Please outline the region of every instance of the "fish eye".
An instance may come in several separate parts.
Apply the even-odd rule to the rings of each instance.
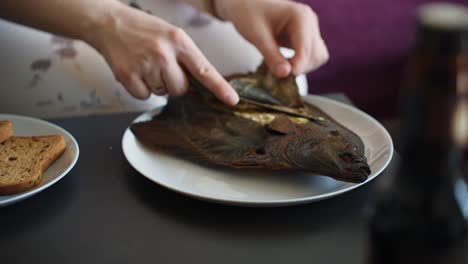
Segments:
[[[333,136],[338,136],[339,134],[338,130],[332,130],[328,133]]]

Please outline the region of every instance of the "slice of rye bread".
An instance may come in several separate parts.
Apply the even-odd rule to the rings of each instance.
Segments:
[[[42,136],[20,137],[14,136],[0,144],[0,195],[6,195],[15,194],[29,190],[36,186],[40,183],[43,173],[49,167],[51,163],[58,159],[62,155],[66,148],[66,144],[63,135],[49,135],[47,136]]]
[[[11,121],[7,120],[1,120],[0,123],[0,143],[1,143],[9,138],[13,135],[13,125]]]

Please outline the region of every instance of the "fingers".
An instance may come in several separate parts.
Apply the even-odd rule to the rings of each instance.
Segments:
[[[314,46],[315,47],[312,60],[316,62],[312,69],[310,70],[314,70],[320,67],[328,62],[329,58],[329,54],[328,49],[323,39],[321,37]]]
[[[297,75],[317,69],[328,61],[329,55],[327,48],[320,34],[318,19],[314,12],[307,6],[306,8],[301,8],[301,15],[295,16],[288,27],[292,47],[295,51],[295,55],[291,60],[293,74]]]
[[[115,71],[114,73],[116,77],[116,78],[127,90],[132,96],[138,99],[143,99],[141,100],[147,99],[150,95],[151,94],[150,90],[146,85],[141,78],[139,74],[130,72],[131,71],[120,70],[122,71]]]
[[[176,60],[176,51],[175,43],[172,47],[170,43],[162,42],[154,45],[152,53],[153,55],[151,59],[142,61],[150,63],[143,63],[142,67],[144,68],[144,80],[151,91],[157,95],[164,95],[168,93],[172,96],[180,96],[186,93],[188,88],[188,82],[182,69]],[[179,36],[176,41],[180,41]],[[177,38],[173,38],[174,42]]]
[[[291,26],[290,32],[290,38],[291,46],[295,51],[295,55],[290,61],[292,66],[292,70],[293,74],[297,75],[307,71],[307,69],[310,68],[311,61],[309,59],[311,55],[313,44],[313,39],[316,37],[311,34],[309,30],[299,23],[299,26]]]
[[[301,37],[297,36],[295,41],[292,41],[292,47],[296,52],[294,56],[291,60],[292,68],[292,72],[296,75],[309,72],[317,69],[323,65],[328,61],[329,57],[328,50],[324,41],[320,36],[314,38],[311,43],[305,39],[309,38],[307,37],[301,40]],[[298,33],[297,35],[303,35]]]
[[[157,69],[153,69],[146,73],[143,79],[146,85],[151,91],[153,93],[160,96],[167,94],[166,86],[163,84],[161,75],[161,71]]]
[[[162,95],[168,93],[172,96],[180,96],[186,93],[188,89],[188,81],[184,71],[187,70],[210,91],[219,99],[226,104],[235,105],[239,100],[238,94],[216,70],[209,62],[186,33],[182,30],[175,27],[171,27],[166,30],[155,32],[155,35],[144,41],[136,42],[132,40],[128,43],[124,42],[122,46],[111,48],[109,54],[106,58],[113,69],[117,80],[121,82],[132,96],[141,99],[145,99],[149,97],[151,93]],[[125,37],[125,41],[129,40]]]
[[[188,88],[188,82],[183,71],[175,59],[173,59],[161,70],[161,74],[163,85],[171,96],[180,96],[186,93]]]
[[[273,35],[270,31],[266,30],[259,30],[255,32],[258,34],[255,39],[255,45],[263,55],[266,64],[276,77],[285,77],[289,75],[291,71],[291,65],[288,60],[284,58],[280,51],[279,47]]]
[[[202,53],[191,40],[186,43],[184,48],[178,53],[178,59],[190,73],[220,100],[225,103],[230,105],[234,105],[238,103],[239,97],[237,93],[209,62]]]

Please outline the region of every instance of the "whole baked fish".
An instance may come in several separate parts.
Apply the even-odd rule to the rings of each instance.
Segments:
[[[156,116],[150,121],[133,124],[131,130],[140,142],[144,144],[190,160],[236,168],[249,168],[304,171],[331,177],[335,179],[350,182],[362,182],[366,180],[371,171],[364,155],[364,144],[358,136],[334,120],[315,106],[305,103],[301,99],[293,76],[283,79],[275,79],[263,66],[256,73],[232,77],[229,81],[243,99],[238,105],[233,107],[222,104],[195,82],[191,82],[191,90],[186,96],[178,98],[170,98],[162,113]],[[251,104],[252,100],[261,104]]]

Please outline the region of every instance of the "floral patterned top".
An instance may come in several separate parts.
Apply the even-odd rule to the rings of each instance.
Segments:
[[[0,54],[0,72],[0,113],[13,113],[45,118],[84,115],[115,112],[144,111],[165,104],[166,97],[151,96],[146,102],[132,98],[114,77],[109,67],[98,53],[84,42],[65,38],[0,20],[0,33],[1,39]],[[185,4],[170,0],[126,0],[127,4],[140,7],[147,12],[154,14],[183,29],[188,33],[206,56],[223,75],[254,70],[261,60],[259,52],[239,35],[231,24],[218,21]]]

